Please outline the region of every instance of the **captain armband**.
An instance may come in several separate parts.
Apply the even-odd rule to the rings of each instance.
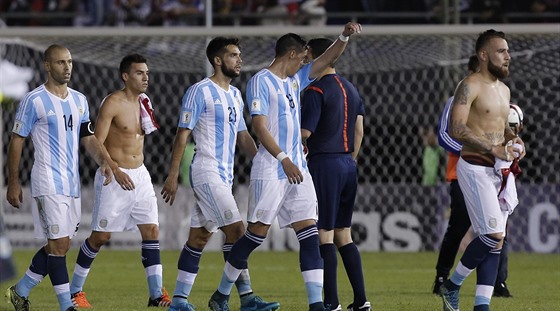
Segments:
[[[86,137],[89,136],[94,135],[94,133],[93,126],[91,121],[86,122],[80,124],[80,138]]]

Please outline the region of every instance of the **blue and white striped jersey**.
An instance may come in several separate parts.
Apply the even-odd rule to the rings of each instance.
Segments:
[[[82,123],[89,123],[89,107],[86,97],[78,91],[68,88],[68,95],[66,99],[62,99],[49,92],[43,84],[32,91],[26,94],[20,103],[16,113],[15,122],[12,132],[23,137],[31,136],[34,148],[34,162],[31,174],[31,192],[33,197],[57,194],[80,198],[79,153],[80,127]]]
[[[455,96],[451,96],[448,100],[445,105],[444,109],[440,117],[438,125],[438,141],[439,145],[443,147],[446,150],[455,154],[460,155],[460,153],[462,148],[462,144],[451,137],[448,132],[450,120],[450,113],[454,97]]]
[[[191,166],[191,185],[196,186],[213,181],[218,178],[227,183],[233,183],[233,174],[234,156],[237,137],[237,133],[247,129],[243,114],[244,104],[240,90],[231,85],[227,92],[208,78],[206,78],[188,88],[182,100],[182,105],[178,127],[191,129],[195,144],[195,153]]]
[[[300,126],[300,92],[312,82],[309,78],[311,62],[301,68],[294,76],[281,79],[267,69],[263,69],[256,73],[250,80],[247,87],[247,99],[251,115],[264,115],[268,117],[268,130],[279,146],[290,158],[293,163],[302,171],[307,171],[307,164],[303,152]],[[251,179],[259,179],[270,180],[286,178],[281,163],[260,144],[253,162],[251,173]]]

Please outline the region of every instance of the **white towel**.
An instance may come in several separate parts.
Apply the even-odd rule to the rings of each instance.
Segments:
[[[496,162],[494,168],[496,173],[503,179],[505,178],[505,180],[502,180],[502,186],[498,195],[498,199],[500,206],[501,210],[506,211],[511,215],[519,202],[516,187],[514,174],[509,170],[513,162],[511,161],[506,161],[496,158]]]
[[[142,125],[143,131],[144,129],[145,134],[150,134],[156,130],[160,127],[156,121],[153,113],[153,109],[152,104],[148,96],[145,93],[141,93],[138,98],[140,105],[140,109]]]

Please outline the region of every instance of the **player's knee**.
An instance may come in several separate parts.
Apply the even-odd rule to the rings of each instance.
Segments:
[[[189,238],[187,242],[187,245],[199,249],[204,249],[204,248],[207,243],[212,235],[211,233],[207,235],[200,234],[192,236],[189,236]]]
[[[111,237],[111,233],[107,232],[92,232],[92,233],[88,239],[88,243],[94,248],[99,249],[104,245],[110,241]]]

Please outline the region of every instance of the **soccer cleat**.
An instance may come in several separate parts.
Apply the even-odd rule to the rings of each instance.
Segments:
[[[493,297],[498,297],[509,298],[513,297],[510,292],[505,282],[498,284],[494,287]]]
[[[81,291],[71,295],[72,302],[74,306],[74,307],[79,308],[87,309],[92,308],[92,306],[88,301],[85,295],[85,292]]]
[[[317,302],[309,305],[309,311],[330,311],[330,305],[325,306],[324,307],[323,302]]]
[[[15,310],[16,311],[29,311],[30,309],[30,303],[28,299],[17,294],[16,290],[15,285],[14,285],[7,289],[7,290],[5,294],[5,297],[8,303],[10,303],[14,306]]]
[[[167,311],[195,311],[194,306],[188,302],[185,302],[175,306],[170,306],[169,310]]]
[[[73,307],[69,307],[69,308],[65,310],[68,311],[78,311],[78,309],[76,309],[76,308],[72,306]]]
[[[330,306],[332,305],[327,305],[326,308],[327,310],[332,311],[342,311],[342,307],[340,304],[335,308],[334,309]]]
[[[241,305],[241,311],[271,311],[276,310],[278,309],[280,304],[277,302],[267,302],[257,295],[252,294],[247,297],[247,299],[243,299],[243,303]]]
[[[445,282],[446,278],[447,277],[440,276],[436,276],[435,280],[434,281],[432,293],[438,295],[440,295],[440,289],[441,285]]]
[[[171,298],[170,298],[168,293],[165,288],[162,288],[162,296],[158,297],[159,298],[153,299],[149,298],[148,305],[148,307],[170,307],[171,303]]]
[[[443,310],[446,311],[459,311],[459,290],[449,290],[444,286],[446,285],[442,285],[440,288],[440,296],[442,297],[443,303]]]
[[[211,297],[208,303],[208,306],[211,311],[230,311],[228,301],[229,296],[228,295],[224,295],[216,291]]]
[[[353,306],[353,303],[351,304],[347,307],[347,311],[359,311],[357,310],[366,311],[370,311],[372,310],[370,301],[369,303],[367,300],[363,305],[357,308]]]

